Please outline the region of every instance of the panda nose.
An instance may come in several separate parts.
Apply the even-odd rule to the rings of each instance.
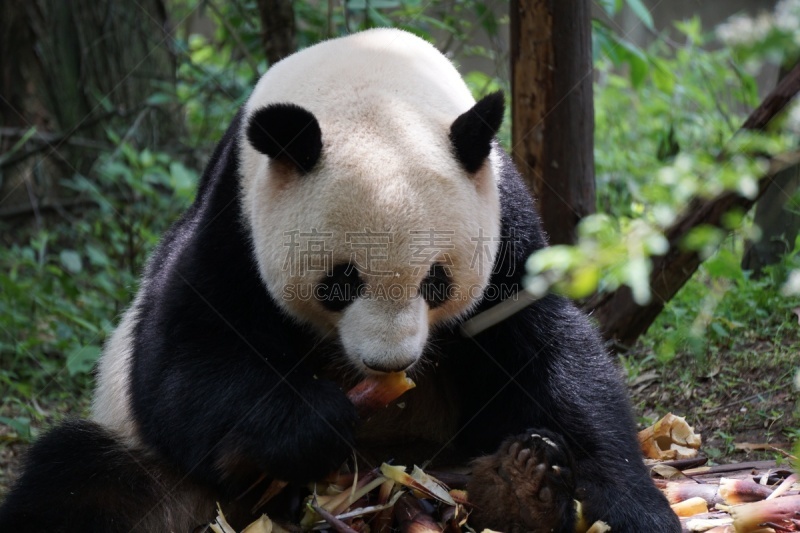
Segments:
[[[391,373],[404,371],[413,365],[414,360],[407,363],[399,362],[395,362],[383,364],[381,363],[369,362],[362,360],[363,365],[373,371],[384,373]]]

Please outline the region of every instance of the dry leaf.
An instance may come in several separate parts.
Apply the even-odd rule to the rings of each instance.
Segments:
[[[241,533],[273,533],[273,522],[266,515],[262,515],[259,519],[247,526]]]
[[[404,466],[394,466],[383,463],[380,469],[383,476],[390,479],[415,491],[421,492],[427,497],[433,498],[449,505],[455,506],[457,504],[450,495],[447,488],[440,482],[422,471],[419,467],[415,466],[411,475],[407,474]]]

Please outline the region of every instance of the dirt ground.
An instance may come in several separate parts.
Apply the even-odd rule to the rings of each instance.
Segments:
[[[776,341],[767,339],[745,339],[730,351],[717,356],[715,361],[698,361],[696,356],[683,355],[659,369],[646,369],[628,380],[635,413],[643,417],[642,425],[656,420],[668,412],[684,417],[703,438],[703,451],[713,462],[726,463],[753,460],[786,458],[800,439],[800,411],[797,393],[793,384],[795,374],[800,368],[800,351],[795,340]]]

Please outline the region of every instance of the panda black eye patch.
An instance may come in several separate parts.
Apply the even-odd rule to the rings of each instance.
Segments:
[[[351,263],[344,263],[335,266],[329,274],[321,280],[317,294],[322,305],[330,311],[338,312],[343,310],[359,297],[360,293],[364,286],[364,282],[360,276],[358,270]]]
[[[428,304],[431,309],[441,306],[449,299],[449,294],[453,284],[451,279],[447,272],[447,267],[440,263],[434,263],[430,268],[428,274],[421,284],[420,289],[421,295]]]

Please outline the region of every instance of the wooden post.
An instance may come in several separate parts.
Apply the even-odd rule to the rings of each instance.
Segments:
[[[591,6],[589,0],[511,0],[511,28],[512,116],[512,156],[537,199],[540,213],[551,244],[574,243],[575,228],[580,219],[595,211],[593,142],[594,122],[591,34]]]

